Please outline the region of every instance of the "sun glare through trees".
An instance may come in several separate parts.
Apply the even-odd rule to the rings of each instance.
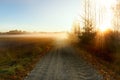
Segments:
[[[98,15],[99,13],[99,17],[100,15],[102,19],[99,25],[98,25],[101,32],[103,32],[107,30],[108,29],[112,29],[112,20],[114,16],[113,9],[112,9],[116,4],[116,0],[104,0],[106,1],[100,0],[96,0],[96,2],[97,6],[95,7],[98,7],[101,11],[102,12],[97,12]],[[99,21],[98,22],[99,24]]]
[[[0,0],[0,14],[1,12],[0,19],[0,80],[59,80],[84,80],[88,79],[93,80],[120,80],[120,0]]]

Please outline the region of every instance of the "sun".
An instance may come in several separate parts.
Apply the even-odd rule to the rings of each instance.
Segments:
[[[98,27],[101,32],[105,32],[106,30],[108,30],[108,29],[112,29],[112,20],[114,16],[112,8],[116,4],[116,0],[97,0],[96,4],[97,4],[97,7],[98,7],[98,13],[97,13],[100,19],[98,19],[97,23],[98,23]],[[99,12],[99,10],[102,10]],[[100,16],[101,15],[101,16]],[[101,20],[100,19],[101,19]],[[99,21],[100,20],[100,21]]]
[[[99,26],[99,30],[102,32],[104,32],[108,30],[108,29],[112,29],[112,21],[113,15],[111,11],[110,11],[104,14],[105,19],[104,17],[103,21]]]
[[[108,24],[102,24],[99,28],[100,32],[104,32],[108,30],[109,29],[111,29],[110,25],[109,27]]]

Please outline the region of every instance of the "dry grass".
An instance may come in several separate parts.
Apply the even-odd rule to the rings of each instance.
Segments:
[[[30,38],[0,38],[0,80],[23,80],[23,79],[35,65],[38,60],[39,62],[40,57],[42,57],[52,46],[52,42],[53,40],[49,38],[32,38],[28,37]]]
[[[120,80],[120,72],[119,74],[120,70],[120,54],[119,54],[115,56],[119,56],[114,59],[117,59],[113,62],[115,63],[110,63],[101,59],[100,58],[95,56],[96,55],[93,55],[85,50],[81,49],[82,48],[77,47],[77,49],[80,54],[79,55],[83,57],[87,62],[88,60],[88,64],[89,63],[95,68],[99,71],[99,73],[103,75],[104,76],[104,80]]]

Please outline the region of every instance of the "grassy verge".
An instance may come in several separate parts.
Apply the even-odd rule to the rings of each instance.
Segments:
[[[23,80],[24,77],[28,75],[28,73],[32,70],[36,63],[42,56],[46,54],[46,53],[52,46],[52,42],[53,40],[49,38],[0,38],[0,80]]]
[[[78,47],[76,48],[79,53],[79,55],[83,57],[87,62],[88,60],[88,64],[89,63],[95,68],[99,71],[99,73],[103,75],[104,79],[105,80],[120,80],[120,74],[119,76],[120,68],[120,63],[119,65],[120,61],[120,57],[118,53],[116,56],[117,56],[114,62],[115,63],[110,63],[101,59],[100,58],[95,56],[96,55],[93,55],[85,50],[80,48],[81,47],[76,46]]]

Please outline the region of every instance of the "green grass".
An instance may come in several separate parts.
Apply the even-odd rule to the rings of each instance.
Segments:
[[[52,43],[53,39],[47,38],[0,38],[0,80],[23,80],[23,79],[35,65],[38,60],[48,51],[48,47],[52,47]]]

